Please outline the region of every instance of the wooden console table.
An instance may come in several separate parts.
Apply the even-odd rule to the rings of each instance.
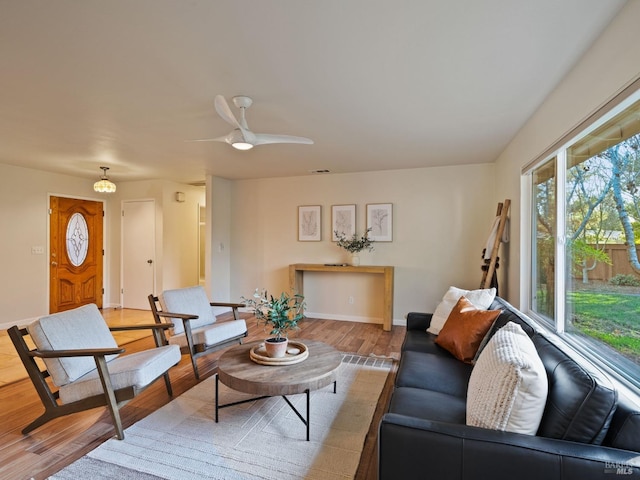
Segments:
[[[292,291],[303,295],[304,288],[303,279],[303,275],[304,271],[321,272],[354,273],[366,273],[383,275],[384,281],[383,314],[383,328],[386,332],[391,330],[393,315],[394,275],[394,266],[346,266],[315,264],[291,264],[289,267],[289,279],[290,287]]]

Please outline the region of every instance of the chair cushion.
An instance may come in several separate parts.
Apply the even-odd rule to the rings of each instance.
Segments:
[[[550,386],[546,409],[538,433],[541,436],[585,443],[601,444],[609,428],[612,417],[617,407],[618,392],[609,376],[578,355],[557,345],[555,337],[536,334],[531,338],[545,366]]]
[[[95,304],[90,304],[75,309],[46,316],[39,319],[30,324],[27,329],[37,349],[43,351],[77,349],[118,348],[118,346],[101,314]],[[59,358],[43,359],[54,384],[60,387],[76,380],[97,367],[93,357],[70,357],[66,358]],[[113,360],[117,355],[107,356],[107,361]]]
[[[429,420],[459,424],[464,424],[465,418],[466,403],[464,398],[430,390],[426,390],[421,388],[403,387],[395,388],[389,405],[388,412]]]
[[[175,344],[138,352],[128,355],[122,355],[108,363],[108,368],[113,388],[116,390],[132,386],[137,389],[141,389],[147,386],[173,366],[177,364],[181,358],[180,349]],[[98,371],[95,367],[94,370],[86,374],[72,383],[60,387],[59,391],[60,399],[63,404],[74,402],[91,396],[104,393]]]
[[[244,335],[247,331],[246,321],[241,319],[235,320],[219,322],[213,325],[209,325],[197,328],[192,330],[192,334],[195,345],[202,344],[205,348],[225,341],[231,338]],[[177,345],[181,347],[187,347],[187,341],[184,333],[180,334],[169,337],[169,343]]]
[[[611,446],[615,448],[619,448],[636,452],[640,452],[640,417],[640,413],[637,404],[634,400],[629,398],[623,393],[619,397],[615,414],[612,419],[610,427],[603,445]]]
[[[472,371],[472,366],[459,361],[451,356],[448,352],[440,348],[440,353],[426,353],[411,351],[403,352],[395,381],[395,387],[409,387],[439,392],[464,399],[466,398],[468,382]]]
[[[198,315],[198,319],[191,321],[191,328],[194,329],[205,325],[209,325],[216,322],[216,318],[214,314],[205,290],[202,286],[190,287],[164,291],[160,298],[160,302],[164,311],[174,313]],[[176,335],[184,332],[184,325],[182,320],[178,318],[171,318],[174,327],[172,333]]]
[[[401,350],[401,352],[414,351],[424,353],[432,353],[441,354],[445,350],[435,343],[435,335],[428,333],[424,330],[421,331],[417,330],[407,330],[405,336]]]

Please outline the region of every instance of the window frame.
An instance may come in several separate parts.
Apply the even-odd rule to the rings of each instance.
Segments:
[[[566,294],[567,288],[566,267],[566,190],[567,152],[570,147],[640,100],[640,77],[632,82],[572,129],[539,157],[522,168],[521,175],[521,215],[529,220],[521,222],[521,245],[522,257],[521,268],[520,303],[524,312],[535,320],[546,330],[556,335],[573,349],[596,364],[623,385],[637,392],[640,387],[640,372],[632,373],[631,370],[638,370],[638,365],[622,356],[613,349],[586,335],[566,331]],[[555,176],[556,182],[556,235],[554,249],[555,255],[554,318],[548,318],[533,310],[537,285],[536,253],[534,248],[537,229],[536,222],[535,186],[533,184],[533,172],[555,158],[556,164]]]

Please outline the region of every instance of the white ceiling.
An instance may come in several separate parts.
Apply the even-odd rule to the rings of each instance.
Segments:
[[[107,165],[112,181],[164,178],[185,182],[202,181],[207,173],[231,179],[308,174],[313,169],[328,169],[335,173],[493,162],[552,89],[583,54],[624,4],[623,0],[261,0],[0,0],[0,162],[92,178],[100,176],[99,165]],[[250,95],[255,103],[247,112],[249,127],[255,132],[312,137],[315,145],[264,145],[242,153],[223,143],[192,143],[185,140],[222,136],[233,129],[214,112],[214,95]]]

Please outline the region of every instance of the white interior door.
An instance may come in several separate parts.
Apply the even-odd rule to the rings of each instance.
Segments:
[[[148,295],[155,292],[155,200],[142,200],[140,201],[124,201],[122,212],[122,281],[121,300],[123,308],[149,310]]]

